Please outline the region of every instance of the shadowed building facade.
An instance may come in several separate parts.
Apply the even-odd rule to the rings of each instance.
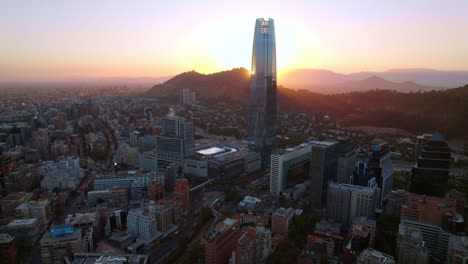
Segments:
[[[430,136],[426,134],[418,137],[416,149],[417,155],[417,165],[412,170],[410,189],[411,193],[421,194],[440,197],[443,197],[448,190],[448,183],[451,159],[451,151],[444,137],[436,132]]]
[[[253,45],[252,61],[251,78],[249,96],[248,129],[248,141],[249,149],[260,153],[262,158],[262,163],[264,167],[270,165],[270,154],[275,151],[276,147],[277,111],[276,53],[274,22],[272,18],[266,19],[260,18],[256,20]]]

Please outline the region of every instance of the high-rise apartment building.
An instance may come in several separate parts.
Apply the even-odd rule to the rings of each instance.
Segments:
[[[375,210],[378,204],[378,199],[379,191],[378,189],[354,185],[333,182],[329,184],[327,196],[327,214],[328,218],[332,219],[344,226],[349,226],[356,217],[364,217],[372,219],[375,218]]]
[[[337,155],[336,148],[337,142],[323,141],[314,141],[312,144],[310,166],[310,182],[312,183],[310,187],[310,194],[312,206],[314,209],[319,210],[325,206],[326,200],[326,195],[328,183],[336,179],[337,167]]]
[[[227,264],[231,255],[232,251],[236,249],[237,241],[241,234],[241,229],[240,229],[238,221],[230,218],[226,218],[225,220],[219,223],[212,229],[207,232],[201,239],[201,243],[205,248],[205,264]]]
[[[451,159],[451,153],[448,145],[444,137],[436,132],[429,137],[427,134],[418,137],[416,149],[417,157],[417,165],[412,170],[410,189],[410,192],[419,194],[423,194],[433,196],[443,197],[448,190],[448,183]]]
[[[73,253],[78,253],[82,251],[82,232],[80,227],[76,229],[71,226],[67,225],[57,226],[53,227],[45,233],[40,242],[41,251],[42,257],[42,263],[47,264],[64,263],[65,258],[73,259]]]
[[[250,150],[261,153],[262,160],[262,164],[266,166],[270,165],[270,156],[276,149],[277,110],[276,52],[274,19],[268,19],[260,18],[256,20],[253,43],[251,76],[249,98],[248,129],[248,144]]]

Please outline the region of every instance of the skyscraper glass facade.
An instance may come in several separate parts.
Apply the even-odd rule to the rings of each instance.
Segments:
[[[251,76],[250,91],[249,97],[248,138],[249,149],[260,153],[262,157],[262,164],[269,167],[271,154],[276,148],[277,91],[276,74],[276,49],[275,40],[274,19],[268,19],[260,18],[256,20],[254,35]]]

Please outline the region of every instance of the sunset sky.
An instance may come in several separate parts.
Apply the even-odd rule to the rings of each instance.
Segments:
[[[240,66],[250,68],[251,52],[255,19],[259,17],[270,17],[275,19],[278,66],[280,70],[296,68],[322,68],[344,73],[368,70],[385,70],[395,68],[429,68],[445,70],[468,70],[468,0],[416,0],[394,1],[363,0],[355,1],[291,1],[258,1],[253,0],[221,1],[217,0],[209,1],[153,1],[81,0],[77,1],[19,0],[4,0],[0,8],[0,78],[4,80],[27,80],[76,77],[156,77],[172,75],[190,70],[208,73]]]

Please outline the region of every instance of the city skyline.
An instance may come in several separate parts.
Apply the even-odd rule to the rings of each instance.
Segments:
[[[322,68],[345,73],[370,70],[379,71],[395,68],[430,68],[442,70],[468,70],[468,53],[464,48],[468,42],[468,37],[459,34],[459,29],[468,24],[468,20],[462,11],[468,9],[468,3],[461,1],[442,3],[435,1],[411,1],[405,4],[397,3],[384,4],[367,1],[357,4],[350,2],[335,2],[295,1],[286,7],[274,1],[268,4],[243,2],[221,6],[211,1],[199,1],[196,6],[184,1],[173,3],[146,2],[133,6],[124,1],[98,4],[84,1],[72,4],[52,1],[42,2],[11,2],[4,4],[0,21],[0,31],[6,40],[1,42],[0,78],[4,80],[38,80],[77,77],[155,77],[170,76],[192,69],[205,74],[238,67],[249,68],[249,45],[251,21],[259,16],[272,17],[281,22],[277,29],[278,68],[279,74],[285,70],[301,68]]]

